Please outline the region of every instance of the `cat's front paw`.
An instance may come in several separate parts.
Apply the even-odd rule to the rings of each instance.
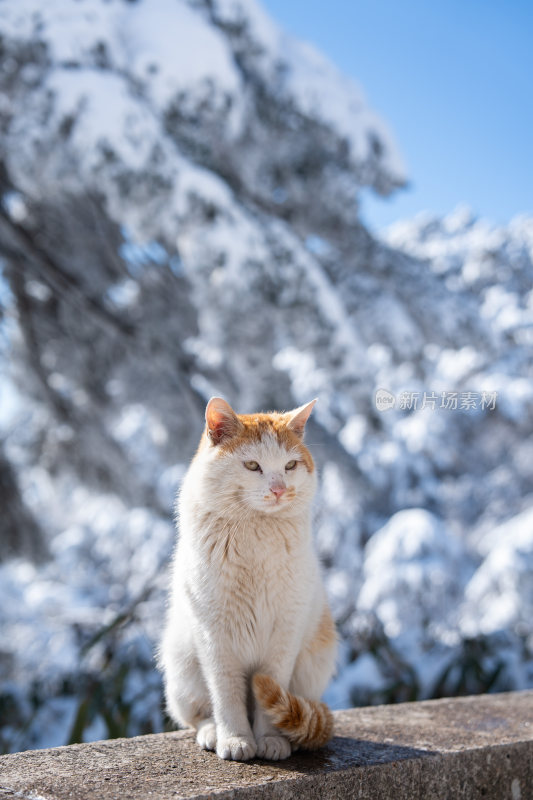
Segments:
[[[256,755],[257,749],[256,743],[252,736],[231,736],[224,738],[219,738],[217,742],[216,751],[218,756],[227,760],[245,761],[252,758]]]
[[[291,755],[291,745],[288,739],[280,735],[266,735],[258,738],[257,743],[257,757],[269,760],[281,760],[285,759]]]
[[[217,739],[215,722],[208,720],[202,723],[197,732],[196,740],[202,749],[209,750],[215,750]]]

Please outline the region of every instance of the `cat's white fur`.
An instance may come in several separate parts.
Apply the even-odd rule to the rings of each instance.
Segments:
[[[275,435],[265,434],[260,441],[238,440],[234,449],[221,455],[220,444],[209,440],[209,405],[207,437],[193,460],[183,482],[178,503],[179,537],[173,563],[169,610],[159,658],[164,674],[168,712],[175,722],[196,728],[198,742],[204,749],[215,749],[220,757],[243,760],[258,756],[269,759],[287,758],[291,751],[290,741],[272,723],[250,689],[250,679],[257,671],[271,676],[285,690],[318,701],[333,672],[337,641],[318,648],[311,646],[327,604],[311,536],[311,506],[317,475],[303,465],[298,447],[286,448]],[[314,403],[291,412],[302,429]],[[213,408],[231,420],[232,409],[218,398]],[[263,472],[248,470],[243,464],[254,460]],[[294,459],[300,461],[295,469],[287,471],[285,466]],[[287,491],[278,498],[273,489],[284,485]]]

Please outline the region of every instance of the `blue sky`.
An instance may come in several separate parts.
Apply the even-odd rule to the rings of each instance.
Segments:
[[[363,218],[375,229],[426,209],[443,215],[464,202],[478,215],[503,224],[521,212],[533,213],[533,0],[406,0],[262,0],[264,6],[287,31],[316,45],[345,73],[355,78],[362,86],[371,105],[388,123],[406,161],[411,187],[388,200],[375,199],[369,192],[363,198]]]

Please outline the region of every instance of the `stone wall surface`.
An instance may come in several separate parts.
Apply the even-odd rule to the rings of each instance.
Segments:
[[[367,800],[418,800],[480,798],[491,800],[533,800],[533,691],[520,692],[371,707],[335,712],[335,736],[328,746],[316,753],[297,753],[282,762],[253,761],[244,763],[222,761],[213,753],[200,751],[191,732],[185,731],[75,745],[39,751],[29,751],[0,757],[0,798],[35,800],[176,800],[231,799],[262,800],[345,798]]]

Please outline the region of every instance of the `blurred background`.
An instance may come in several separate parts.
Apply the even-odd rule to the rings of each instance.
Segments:
[[[319,396],[307,437],[320,472],[314,530],[341,642],[338,673],[325,698],[334,707],[533,687],[533,220],[530,197],[531,128],[525,31],[532,18],[524,3],[449,3],[436,10],[418,2],[400,13],[393,2],[328,4],[245,0],[3,0],[0,17],[0,752],[163,730],[166,724],[154,654],[164,618],[167,565],[174,543],[173,499],[201,433],[206,400],[220,393],[240,412],[290,408]]]

